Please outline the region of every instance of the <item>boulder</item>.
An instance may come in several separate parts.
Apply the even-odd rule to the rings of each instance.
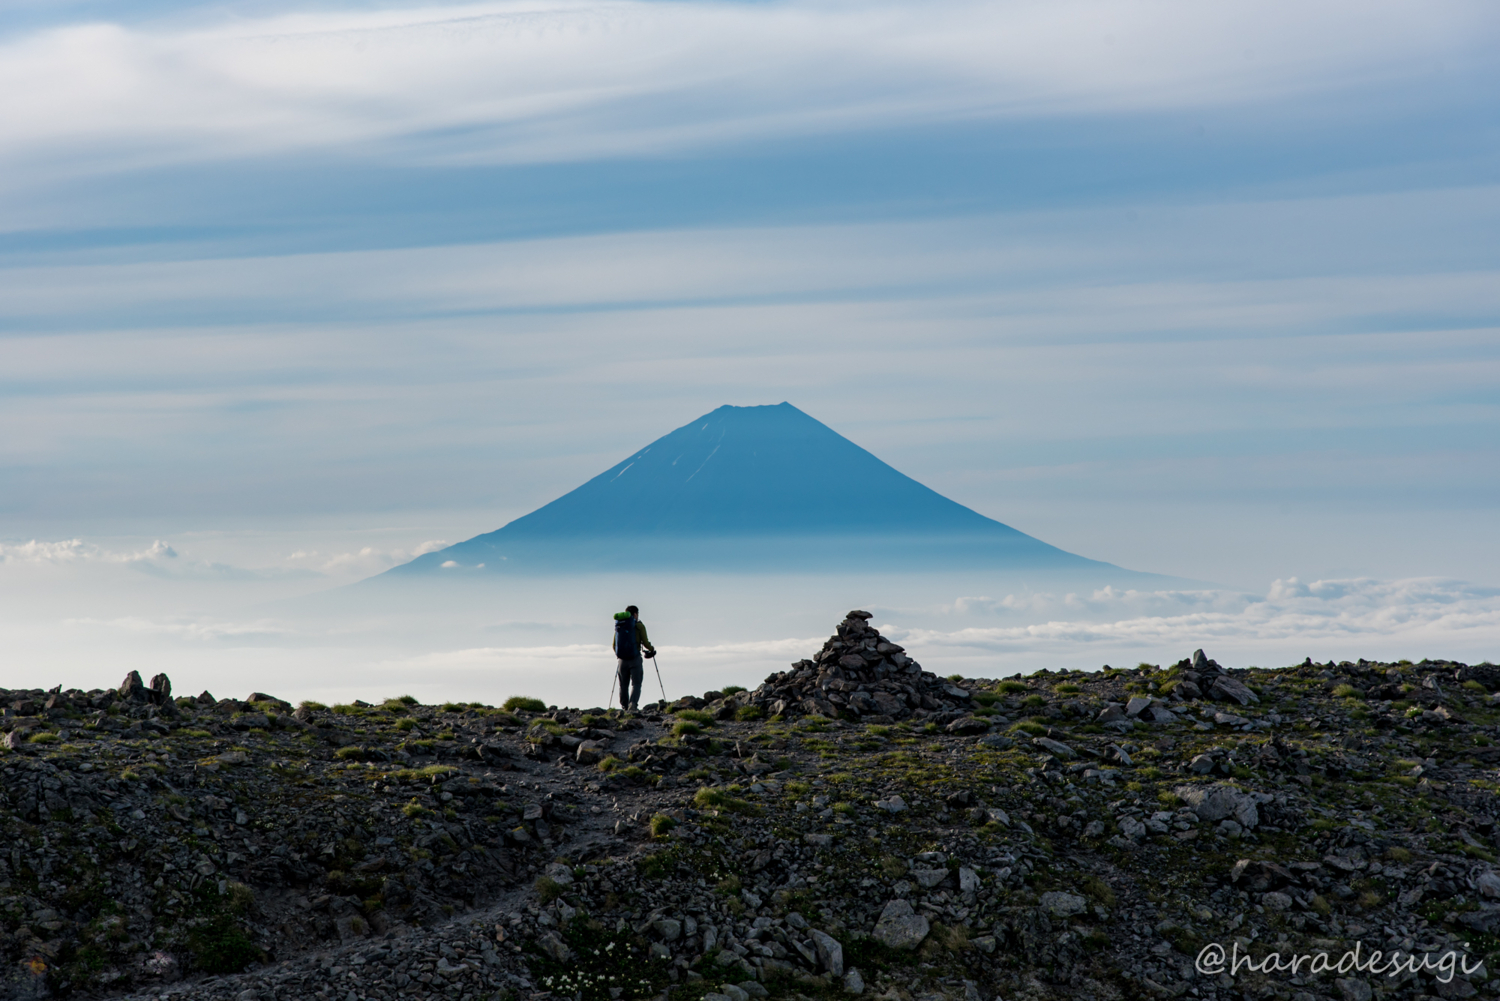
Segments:
[[[1032,740],[1034,745],[1043,749],[1060,759],[1066,760],[1076,758],[1078,754],[1068,745],[1047,737],[1037,737]]]
[[[1245,706],[1259,702],[1259,697],[1241,682],[1226,675],[1221,675],[1215,678],[1209,689],[1209,697],[1219,701],[1232,702]]]
[[[1181,785],[1174,789],[1175,794],[1196,813],[1200,820],[1213,823],[1230,818],[1248,830],[1258,826],[1257,796],[1225,784],[1209,785]]]
[[[909,876],[924,889],[932,889],[948,878],[949,870],[945,868],[914,868],[909,871]]]
[[[1050,891],[1041,895],[1039,902],[1040,907],[1053,917],[1063,919],[1082,913],[1087,909],[1087,899],[1081,895],[1058,891]]]
[[[1198,685],[1191,681],[1183,680],[1173,687],[1172,694],[1184,700],[1193,700],[1202,698],[1202,692]]]
[[[820,967],[831,976],[837,978],[842,978],[844,974],[844,963],[842,947],[840,943],[830,935],[818,930],[811,930],[810,935],[815,946]]]
[[[890,948],[905,950],[915,949],[926,937],[931,927],[926,917],[916,914],[908,901],[899,899],[888,902],[874,928],[873,935],[880,942]]]
[[[151,699],[149,692],[138,671],[132,670],[124,679],[118,689],[120,696],[127,701],[141,703],[148,703]]]

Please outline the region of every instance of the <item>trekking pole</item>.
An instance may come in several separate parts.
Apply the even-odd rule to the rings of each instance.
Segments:
[[[662,694],[663,702],[666,701],[664,686],[662,682],[658,664],[657,664],[655,651],[653,652],[652,659],[653,663],[658,679]]]
[[[612,675],[611,689],[606,706],[612,706],[615,689],[618,682],[618,671],[616,670]]]

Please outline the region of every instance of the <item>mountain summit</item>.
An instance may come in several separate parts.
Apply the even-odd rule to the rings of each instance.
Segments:
[[[659,439],[569,493],[495,531],[423,556],[389,572],[398,575],[464,569],[500,572],[654,569],[801,569],[835,563],[829,569],[906,569],[983,568],[1118,569],[1064,552],[946,498],[900,472],[789,403],[763,406],[723,406]]]

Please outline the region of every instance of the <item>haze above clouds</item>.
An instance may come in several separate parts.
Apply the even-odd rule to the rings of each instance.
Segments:
[[[374,4],[10,3],[0,13],[0,165],[0,564],[1,630],[22,652],[0,683],[114,683],[124,664],[172,663],[205,686],[281,670],[287,692],[352,693],[420,671],[434,698],[545,666],[557,679],[593,669],[592,605],[378,624],[292,616],[269,603],[350,582],[522,515],[716,405],[789,401],[943,494],[1064,549],[1124,566],[1216,582],[1208,591],[1096,596],[1013,581],[837,582],[795,593],[816,615],[765,599],[765,580],[715,584],[718,602],[755,611],[745,624],[693,603],[690,584],[661,585],[663,645],[696,680],[750,682],[827,633],[851,604],[869,603],[928,666],[983,672],[1181,656],[1212,640],[1219,659],[1443,655],[1496,659],[1500,391],[1496,65],[1500,12],[1486,3],[824,3]]]

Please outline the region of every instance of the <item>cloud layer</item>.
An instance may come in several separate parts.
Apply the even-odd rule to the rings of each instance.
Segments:
[[[433,162],[506,162],[656,154],[719,143],[858,128],[896,127],[954,118],[1076,115],[1243,104],[1406,84],[1429,77],[1437,61],[1470,58],[1493,46],[1497,18],[1488,3],[1227,2],[1209,5],[1157,0],[1124,6],[1094,0],[988,3],[944,0],[925,4],[800,2],[758,4],[529,2],[298,11],[219,19],[197,15],[180,22],[62,24],[7,39],[0,51],[0,89],[29,97],[0,107],[9,171],[67,156],[78,171],[333,148]]]

